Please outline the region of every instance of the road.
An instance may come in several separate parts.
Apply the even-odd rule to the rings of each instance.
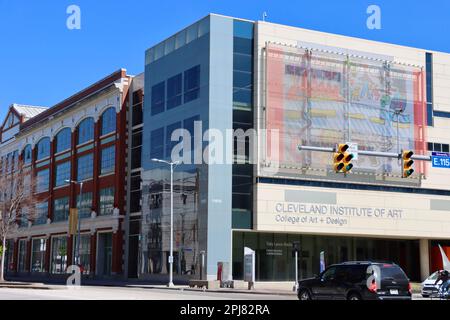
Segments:
[[[171,290],[162,288],[137,288],[86,286],[70,289],[65,286],[53,286],[49,289],[30,289],[8,288],[0,288],[0,300],[297,300],[296,295],[260,294],[238,293],[222,292],[192,291],[179,289],[175,290]],[[413,300],[424,300],[419,294],[413,294]]]
[[[140,288],[104,287],[85,286],[80,288],[75,288],[69,289],[64,286],[54,286],[50,289],[29,289],[7,288],[0,288],[0,300],[296,300],[295,295],[258,294],[209,292],[181,290],[176,290],[149,288],[148,289]]]

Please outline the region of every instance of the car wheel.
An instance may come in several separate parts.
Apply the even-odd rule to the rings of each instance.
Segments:
[[[298,296],[299,300],[304,301],[311,300],[311,296],[308,290],[306,289],[301,289],[299,292]]]
[[[349,293],[347,300],[362,300],[361,296],[357,293],[351,293],[350,295]]]

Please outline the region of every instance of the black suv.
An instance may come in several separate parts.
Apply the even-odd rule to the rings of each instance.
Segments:
[[[359,262],[348,262],[332,265],[322,272],[318,277],[299,281],[298,298],[301,300],[324,299],[329,300],[395,300],[411,300],[411,286],[409,280],[401,268],[397,265],[393,263],[385,263],[363,261]]]

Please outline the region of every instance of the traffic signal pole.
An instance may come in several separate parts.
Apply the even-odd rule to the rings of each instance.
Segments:
[[[368,156],[372,156],[390,158],[401,159],[403,154],[399,153],[392,153],[386,152],[370,151],[358,150],[358,155]],[[334,153],[337,151],[336,148],[324,147],[305,146],[299,145],[298,148],[299,150],[323,152]],[[410,158],[413,160],[427,161],[431,161],[431,156],[418,155],[414,155]]]

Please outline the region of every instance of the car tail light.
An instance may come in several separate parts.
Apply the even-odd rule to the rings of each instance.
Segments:
[[[376,281],[374,280],[373,280],[368,289],[371,292],[376,293],[378,288],[377,287]]]
[[[412,296],[412,287],[410,281],[408,284],[408,291]]]

